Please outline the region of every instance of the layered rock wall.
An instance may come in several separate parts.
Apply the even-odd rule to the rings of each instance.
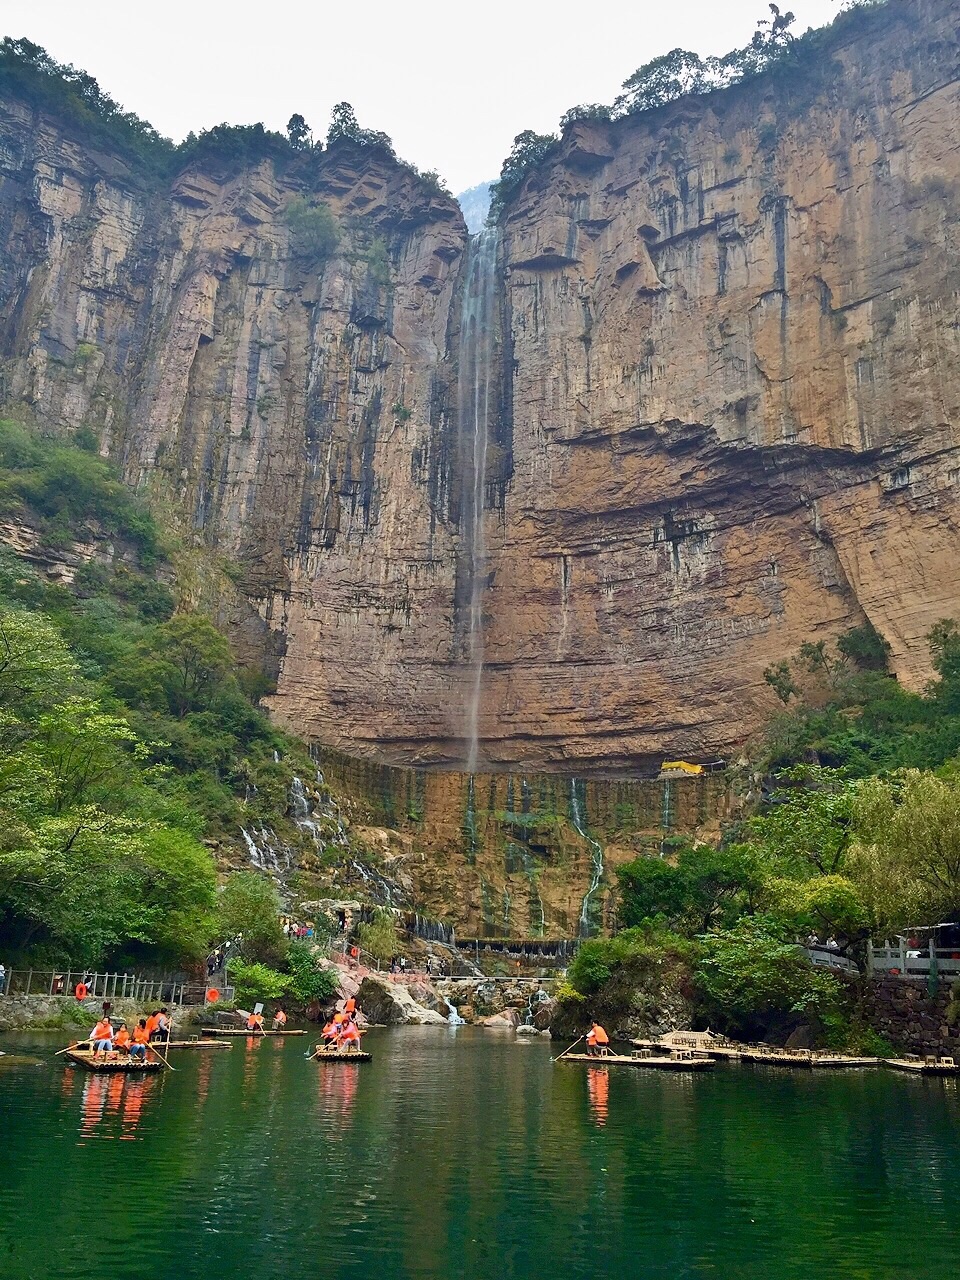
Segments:
[[[576,124],[507,209],[501,237],[495,406],[481,481],[485,499],[480,767],[594,774],[652,768],[666,754],[706,759],[737,750],[774,706],[762,670],[799,647],[869,619],[890,642],[898,676],[916,686],[928,675],[924,634],[960,600],[957,427],[960,396],[960,77],[955,6],[944,0],[897,0],[843,20],[818,64],[611,124]],[[5,405],[57,429],[92,425],[133,482],[149,486],[239,585],[242,602],[227,618],[244,649],[266,655],[277,670],[276,714],[319,742],[397,764],[453,764],[464,759],[469,557],[463,515],[473,449],[457,419],[456,368],[465,230],[457,208],[383,153],[344,146],[289,166],[197,163],[170,182],[158,182],[18,100],[0,104],[0,354]],[[299,242],[287,211],[293,199],[327,203],[341,225],[338,249],[321,261]]]
[[[772,707],[761,673],[768,664],[868,618],[891,643],[897,675],[916,686],[929,674],[924,635],[938,618],[956,613],[960,590],[957,493],[960,474],[960,69],[955,4],[913,0],[856,15],[837,29],[829,55],[789,80],[776,76],[609,125],[578,124],[566,133],[558,158],[531,177],[508,212],[503,248],[512,341],[512,479],[496,529],[495,571],[488,599],[486,718],[490,759],[577,769],[632,765],[670,749],[702,759],[744,740]]]

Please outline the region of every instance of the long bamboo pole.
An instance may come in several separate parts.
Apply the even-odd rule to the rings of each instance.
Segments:
[[[585,1032],[575,1041],[561,1054],[553,1061],[558,1061],[571,1052],[573,1048],[585,1038]]]

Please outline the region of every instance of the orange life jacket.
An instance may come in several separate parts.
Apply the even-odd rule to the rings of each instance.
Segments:
[[[133,1042],[136,1044],[148,1044],[150,1032],[144,1027],[137,1025],[133,1031]]]
[[[130,1043],[130,1035],[126,1028],[120,1028],[117,1032],[114,1038],[114,1044],[119,1047],[124,1047]]]
[[[356,999],[352,997],[345,1002],[344,1009],[344,1014],[353,1014],[356,1009]]]
[[[360,1038],[359,1032],[354,1022],[348,1022],[343,1025],[340,1038],[342,1043],[359,1042]]]
[[[599,1025],[594,1028],[595,1043],[601,1045],[605,1045],[609,1043],[609,1038],[606,1031]]]
[[[247,1024],[247,1028],[253,1030],[263,1025],[263,1017],[259,1014],[252,1014],[248,1017]]]
[[[278,1010],[274,1016],[274,1022],[281,1026],[285,1025],[287,1021],[287,1015],[282,1010]]]
[[[94,1040],[112,1040],[113,1036],[113,1031],[111,1023],[107,1020],[101,1020],[96,1026],[94,1030]]]
[[[159,1027],[159,1015],[150,1015],[146,1020],[146,1029],[148,1034],[152,1034]]]
[[[588,1046],[594,1046],[596,1043],[596,1032],[592,1029],[587,1033],[586,1038],[586,1042]]]
[[[321,1033],[323,1038],[331,1038],[336,1035],[337,1028],[332,1021],[328,1021],[324,1026]]]

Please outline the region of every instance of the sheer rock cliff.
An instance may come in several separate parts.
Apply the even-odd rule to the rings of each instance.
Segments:
[[[553,770],[581,774],[648,769],[666,754],[706,759],[736,752],[774,707],[762,670],[799,647],[869,619],[891,644],[897,675],[914,686],[929,675],[924,635],[938,618],[959,612],[960,68],[955,7],[944,0],[897,0],[840,24],[823,59],[801,76],[774,76],[614,123],[571,125],[555,157],[531,174],[505,213],[499,248],[496,408],[486,459],[480,758],[486,770]],[[195,164],[169,183],[150,178],[45,113],[11,99],[0,104],[0,365],[4,406],[59,430],[91,425],[134,483],[148,486],[227,569],[239,590],[222,608],[240,646],[276,669],[275,713],[324,745],[398,764],[451,764],[464,759],[467,565],[462,495],[472,451],[457,420],[456,361],[466,232],[458,208],[384,153],[342,145],[292,167]],[[287,208],[295,197],[328,203],[342,228],[338,248],[321,262],[298,242]]]

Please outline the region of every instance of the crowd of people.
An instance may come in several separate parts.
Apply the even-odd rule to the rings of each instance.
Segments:
[[[172,1027],[172,1021],[166,1007],[162,1007],[137,1021],[130,1032],[125,1021],[121,1020],[115,1029],[107,1008],[89,1035],[94,1057],[104,1057],[110,1053],[115,1052],[135,1058],[145,1059],[149,1043],[169,1043]]]
[[[361,1047],[361,1037],[363,1033],[359,1029],[357,1023],[358,1009],[355,998],[351,997],[345,1001],[343,1010],[334,1014],[323,1027],[321,1034],[321,1044],[317,1046],[316,1054],[339,1052],[358,1052]]]

